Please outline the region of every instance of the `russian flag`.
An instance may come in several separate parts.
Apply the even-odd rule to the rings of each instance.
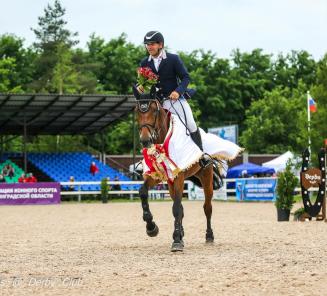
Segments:
[[[311,112],[313,113],[317,111],[317,107],[315,102],[313,98],[309,95],[309,106],[310,112]]]

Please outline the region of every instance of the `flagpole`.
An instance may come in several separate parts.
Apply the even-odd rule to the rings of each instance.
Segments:
[[[310,155],[311,153],[311,145],[310,128],[311,122],[310,109],[310,105],[309,101],[310,97],[310,93],[311,92],[307,91],[307,106],[308,122],[308,148]]]

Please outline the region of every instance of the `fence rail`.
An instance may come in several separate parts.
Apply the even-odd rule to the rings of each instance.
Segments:
[[[101,185],[101,181],[77,181],[75,182],[60,182],[60,186],[73,186],[78,188],[78,190],[70,191],[61,191],[61,196],[67,196],[69,195],[78,196],[78,201],[80,202],[82,198],[80,197],[83,195],[100,195],[102,191],[85,191],[81,190],[81,186],[86,185]],[[107,194],[114,195],[129,195],[131,200],[134,198],[134,195],[139,194],[139,190],[109,190]],[[141,181],[108,181],[108,185],[141,185],[145,182]],[[150,199],[156,195],[165,194],[169,194],[169,190],[164,190],[152,189],[148,191]],[[185,181],[185,184],[188,186],[193,183],[190,181]],[[185,194],[189,193],[186,188],[183,192]],[[163,183],[166,184],[168,183]]]
[[[78,190],[70,191],[62,191],[61,194],[63,196],[70,196],[68,195],[78,196],[79,203],[82,199],[82,195],[100,195],[102,191],[85,191],[81,190],[81,186],[86,185],[101,185],[101,181],[76,181],[74,182],[60,182],[61,186],[73,186],[78,188]],[[131,199],[140,192],[137,190],[109,190],[108,194],[113,195],[129,195]],[[142,185],[144,181],[109,181],[108,184],[111,185]],[[164,189],[160,190],[156,189],[152,189],[154,190],[149,190],[149,197],[153,199],[155,195],[156,196],[164,194],[164,195],[169,194],[169,191]],[[228,193],[235,193],[237,189],[227,189],[227,183],[234,182],[238,179],[224,179],[224,190]],[[193,185],[191,181],[186,180],[184,184],[188,186],[182,193],[187,194],[189,193],[188,187]],[[256,178],[257,180],[268,179],[273,180],[277,177],[266,177],[264,178]],[[295,193],[301,193],[301,187],[298,187],[295,189]],[[318,188],[314,188],[309,191],[318,191]],[[244,178],[244,180],[250,179],[252,178]]]

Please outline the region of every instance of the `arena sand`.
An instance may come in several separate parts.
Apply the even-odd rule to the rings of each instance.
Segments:
[[[327,224],[323,222],[277,222],[275,206],[270,203],[241,203],[213,202],[213,228],[215,236],[215,244],[204,244],[206,222],[201,202],[185,202],[184,204],[185,249],[183,253],[170,253],[172,240],[173,220],[170,202],[151,202],[150,206],[160,230],[158,237],[150,238],[146,236],[140,203],[78,204],[64,204],[52,206],[0,206],[0,295],[201,295],[327,295]]]

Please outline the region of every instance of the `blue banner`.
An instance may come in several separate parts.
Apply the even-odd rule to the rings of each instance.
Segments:
[[[223,126],[219,127],[211,128],[208,129],[208,132],[216,135],[222,138],[223,139],[225,139],[237,144],[238,142],[238,125],[230,125],[228,126]]]
[[[250,179],[236,179],[236,199],[242,201],[242,200],[257,201],[274,201],[276,198],[276,179],[259,179],[254,178]]]

